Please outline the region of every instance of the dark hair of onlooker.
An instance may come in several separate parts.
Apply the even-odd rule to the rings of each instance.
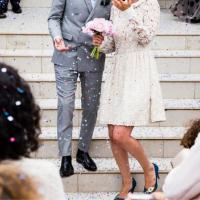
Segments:
[[[0,161],[7,159],[19,159],[22,157],[29,157],[31,152],[35,151],[39,148],[39,143],[38,138],[41,132],[40,127],[40,111],[39,107],[35,104],[35,100],[27,83],[23,80],[15,69],[3,63],[0,63]]]
[[[193,122],[191,127],[189,128],[181,141],[181,145],[185,147],[186,148],[191,148],[194,144],[197,137],[200,132],[200,119],[196,120]]]

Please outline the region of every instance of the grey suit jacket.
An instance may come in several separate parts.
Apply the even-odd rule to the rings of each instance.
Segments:
[[[53,0],[52,8],[48,20],[48,24],[50,33],[53,39],[57,36],[59,36],[63,38],[66,44],[72,46],[71,50],[67,52],[60,52],[55,49],[54,50],[52,61],[55,64],[69,67],[69,69],[81,71],[103,71],[104,67],[105,59],[105,54],[102,53],[99,60],[92,59],[90,55],[93,47],[92,42],[92,37],[82,32],[82,28],[87,22],[96,18],[101,18],[110,19],[111,2],[107,5],[101,5],[102,0],[96,0],[96,4],[94,8],[92,6],[91,0]]]

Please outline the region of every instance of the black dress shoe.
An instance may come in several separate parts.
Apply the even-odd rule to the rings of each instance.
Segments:
[[[80,164],[86,169],[90,171],[97,171],[97,167],[95,163],[92,159],[87,152],[84,152],[79,149],[78,148],[77,156],[76,158],[78,163]]]
[[[73,175],[74,173],[74,169],[72,165],[72,160],[71,156],[65,156],[63,157],[62,158],[62,159],[60,171],[60,176],[63,177],[68,177]]]
[[[22,13],[22,10],[20,6],[18,7],[13,7],[12,10],[14,13],[18,14]]]
[[[6,15],[4,13],[0,13],[0,19],[6,18]]]

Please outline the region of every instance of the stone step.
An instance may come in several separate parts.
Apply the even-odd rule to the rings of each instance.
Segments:
[[[47,24],[47,20],[49,13],[50,9],[48,8],[39,8],[37,3],[34,2],[40,0],[25,0],[23,1],[30,5],[29,1],[31,1],[35,6],[35,8],[27,8],[23,9],[23,14],[19,15],[17,15],[12,12],[8,12],[7,14],[7,18],[1,20],[1,26],[0,35],[49,35],[48,27]],[[161,12],[161,17],[160,28],[158,32],[158,35],[164,35],[175,36],[173,35],[182,36],[200,36],[200,28],[198,24],[190,24],[183,22],[172,15],[170,11],[167,9],[162,9]],[[45,3],[45,0],[41,1]],[[39,26],[38,22],[40,22]],[[177,44],[178,46],[178,41]]]
[[[95,193],[97,192],[93,193],[66,193],[66,200],[109,200],[114,199],[114,198],[117,194],[118,193],[106,192]]]
[[[51,50],[10,50],[0,49],[0,61],[5,62],[14,66],[22,73],[54,73],[54,68],[51,62],[52,52]],[[158,50],[160,51],[154,51],[158,67],[159,73],[167,73],[196,74],[200,73],[200,64],[199,66],[200,58],[200,51],[189,51],[191,50],[183,51],[164,51]],[[106,67],[113,63],[112,56],[107,56]]]
[[[66,193],[66,200],[110,200],[114,199],[117,194],[118,193],[110,192],[102,192],[96,193],[97,192],[93,193]],[[134,193],[134,194],[130,196],[135,200],[149,200],[151,199],[151,195],[146,195],[142,193]]]
[[[53,45],[51,37],[47,34],[40,34],[36,35],[32,34],[0,34],[0,40],[4,42],[0,44],[0,49],[28,49],[26,50],[35,49],[42,49],[44,50],[53,49]],[[188,35],[163,35],[159,32],[152,44],[152,49],[155,50],[200,50],[199,44],[200,36]]]
[[[187,129],[183,127],[136,127],[133,132],[132,136],[140,141],[148,155],[148,156],[152,157],[167,158],[175,157],[180,150],[182,149],[180,145],[180,140]],[[41,142],[41,147],[35,156],[38,158],[58,158],[57,134],[56,127],[42,127],[42,135],[40,136]],[[101,157],[108,158],[112,157],[112,154],[108,137],[108,132],[106,127],[95,127],[93,139],[91,144],[90,153],[92,157],[101,158]],[[78,141],[80,130],[78,127],[74,127],[73,134],[72,156],[75,157],[77,149]]]
[[[137,139],[142,140],[173,140],[180,140],[187,129],[187,127],[135,127],[132,133],[132,136]],[[42,133],[40,136],[40,140],[44,141],[46,141],[44,140],[53,141],[57,140],[57,128],[55,127],[42,127]],[[94,128],[93,140],[107,140],[109,139],[108,134],[107,127],[103,126],[99,127]],[[80,127],[74,127],[73,132],[73,140],[78,140],[79,138]]]
[[[50,7],[52,3],[52,0],[42,0],[44,1],[36,0],[24,0],[20,2],[22,3],[21,4],[22,8],[36,8],[34,7],[39,8],[37,7],[43,8]],[[159,0],[159,5],[160,3],[161,8],[169,8],[170,6],[173,2],[172,0]],[[9,6],[10,8],[10,5]]]
[[[49,12],[49,8],[25,8],[22,15],[16,15],[9,11],[7,18],[1,20],[0,40],[3,41],[0,45],[0,49],[44,49],[52,49],[52,41],[49,35],[47,20]],[[199,26],[195,24],[191,24],[183,23],[172,16],[170,12],[166,10],[162,10],[161,15],[161,19],[160,28],[156,37],[152,45],[153,49],[160,50],[200,50],[200,44],[199,46],[200,36],[200,30]],[[38,27],[38,20],[41,23]],[[37,7],[39,5],[34,3]]]
[[[151,123],[147,126],[153,126],[176,127],[180,127],[185,126],[193,119],[199,118],[200,100],[198,99],[182,99],[178,100],[174,99],[165,99],[165,104],[167,120],[164,122]],[[57,100],[53,99],[40,99],[38,101],[42,109],[42,116],[41,125],[45,127],[54,127],[56,126],[57,116]],[[73,120],[74,126],[80,126],[81,122],[81,107],[80,102],[78,99],[76,102],[76,109],[74,112],[74,118]],[[100,125],[98,119],[97,120],[97,126],[99,126]]]
[[[65,192],[115,192],[120,190],[121,180],[118,168],[113,158],[99,158],[101,159],[96,158],[95,161],[98,167],[98,172],[89,172],[85,170],[78,164],[73,159],[73,163],[75,170],[75,175],[69,178],[64,178],[63,180]],[[159,188],[161,187],[166,176],[168,172],[172,169],[171,164],[171,158],[151,158],[151,162],[157,163],[160,169],[160,173]],[[131,171],[135,178],[138,183],[136,190],[136,192],[142,192],[144,185],[144,181],[143,172],[137,161],[130,159],[130,163]],[[60,161],[56,159],[47,159],[57,165],[59,169]]]
[[[165,74],[161,73],[160,76],[160,81],[165,82],[200,82],[200,74],[171,74],[167,73]],[[31,83],[32,82],[40,82],[38,83],[45,82],[55,82],[55,74],[53,73],[21,73],[21,76],[27,81]],[[105,81],[106,77],[104,77],[103,79],[103,83]],[[78,77],[78,82],[80,82],[80,80]],[[105,74],[104,76],[106,76],[106,71]]]
[[[118,193],[110,192],[101,192],[95,193],[97,192],[91,193],[81,193],[77,192],[79,193],[66,193],[66,200],[111,200],[115,198],[117,194]],[[152,199],[151,195],[147,195],[142,193],[135,193],[131,195],[132,199],[135,200],[148,200]]]
[[[53,45],[51,37],[48,35],[42,34],[44,35],[27,35],[29,34],[24,35],[24,34],[19,35],[9,34],[11,35],[4,34],[0,34],[0,40],[4,40],[4,41],[0,46],[1,49],[28,49],[26,50],[33,49],[42,49],[44,50],[49,49],[53,49]],[[164,35],[158,34],[153,42],[152,47],[153,50],[200,50],[199,44],[198,41],[200,40],[200,36],[186,35],[179,36],[175,35]]]
[[[187,98],[192,99],[196,99],[200,98],[200,74],[160,74],[161,87],[162,87],[163,94],[163,98],[168,99],[166,98],[179,99],[183,99]],[[31,87],[35,97],[40,99],[47,98],[56,98],[57,96],[56,92],[55,79],[55,74],[51,73],[52,74],[46,73],[31,73],[33,74],[25,73],[21,73],[21,75],[26,79],[24,80],[28,81]],[[76,96],[77,98],[81,98],[81,86],[79,81],[78,83],[78,88],[77,86]],[[103,77],[103,82],[105,81],[106,77]]]
[[[164,99],[165,109],[168,110],[199,110],[200,108],[200,99]],[[40,106],[42,110],[57,110],[57,99],[37,99],[37,102]],[[76,99],[75,105],[75,109],[78,110],[82,110],[81,105],[81,101],[80,99]]]

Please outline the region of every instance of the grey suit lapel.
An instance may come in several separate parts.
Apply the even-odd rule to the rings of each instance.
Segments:
[[[92,5],[91,0],[84,0],[86,4],[89,11],[90,13],[93,9]]]
[[[96,1],[95,5],[90,14],[86,22],[87,22],[91,19],[94,14],[96,7],[100,5],[101,0],[96,0]],[[90,1],[91,4],[91,0],[87,0]]]

